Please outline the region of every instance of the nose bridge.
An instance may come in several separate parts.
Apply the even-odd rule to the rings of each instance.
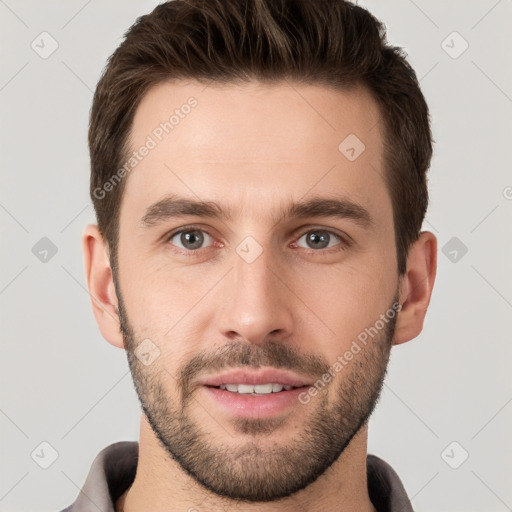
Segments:
[[[233,336],[234,333],[253,343],[262,343],[270,333],[279,332],[281,337],[291,334],[292,318],[287,288],[281,281],[279,274],[282,265],[279,257],[268,246],[264,246],[251,237],[247,237],[236,248],[233,255],[233,270],[230,274],[225,291],[227,295],[220,326],[225,335]]]
[[[259,300],[260,296],[267,297],[271,289],[275,287],[277,278],[275,276],[277,263],[271,252],[268,248],[259,247],[255,246],[255,242],[249,241],[241,243],[237,250],[237,257],[235,257],[234,270],[233,274],[237,291],[243,296],[250,300]]]

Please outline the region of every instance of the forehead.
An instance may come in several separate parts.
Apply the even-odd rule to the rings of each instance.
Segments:
[[[258,144],[265,135],[270,139],[292,142],[285,137],[293,133],[297,148],[307,142],[305,149],[324,140],[328,146],[332,140],[347,134],[347,130],[370,142],[370,138],[379,137],[379,129],[375,130],[380,121],[378,107],[370,94],[362,86],[343,91],[320,85],[307,85],[286,81],[271,84],[252,81],[248,82],[222,84],[215,82],[206,84],[193,81],[171,81],[157,84],[146,92],[135,113],[131,135],[134,143],[142,142],[145,135],[152,134],[157,139],[164,138],[172,132],[172,138],[181,143],[180,134],[199,149],[224,139],[235,139],[239,141],[255,136],[259,137]],[[166,131],[163,125],[170,121],[170,131]],[[194,132],[198,137],[190,138]]]
[[[201,83],[194,81],[161,83],[151,88],[142,99],[135,113],[130,136],[130,149],[138,154],[129,173],[123,200],[143,207],[170,192],[196,197],[243,203],[244,211],[267,206],[271,198],[282,197],[299,199],[310,192],[317,194],[339,192],[359,202],[389,203],[383,180],[382,155],[382,125],[378,107],[370,95],[362,88],[340,91],[317,85],[305,85],[287,81],[271,84],[252,82],[240,84]]]

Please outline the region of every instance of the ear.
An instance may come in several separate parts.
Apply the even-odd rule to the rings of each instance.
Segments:
[[[405,274],[400,278],[399,293],[401,308],[397,320],[393,342],[394,346],[416,338],[422,332],[424,320],[430,300],[435,279],[437,266],[437,238],[430,232],[422,232],[414,244],[410,248],[407,260],[407,268]]]
[[[94,314],[102,336],[110,343],[119,348],[124,348],[124,342],[120,327],[118,312],[118,305],[109,258],[108,245],[104,240],[97,225],[88,225],[85,229],[82,236],[82,245],[86,278]]]

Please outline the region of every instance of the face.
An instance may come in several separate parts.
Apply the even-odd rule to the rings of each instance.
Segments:
[[[365,90],[342,92],[318,86],[283,83],[265,86],[257,83],[223,86],[176,82],[157,85],[146,94],[137,110],[131,134],[132,150],[154,143],[128,175],[121,206],[116,288],[122,332],[135,385],[147,420],[166,451],[196,481],[219,495],[250,501],[267,501],[290,495],[312,483],[332,465],[367,420],[380,394],[393,337],[398,285],[392,206],[383,178],[382,134],[378,108]],[[164,124],[177,109],[171,128]]]

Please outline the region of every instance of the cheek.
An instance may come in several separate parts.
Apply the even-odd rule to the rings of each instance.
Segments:
[[[164,266],[157,259],[149,257],[146,253],[126,250],[120,251],[119,264],[119,269],[121,285],[123,296],[130,318],[134,326],[140,326],[146,323],[151,319],[152,322],[167,315],[175,310],[180,301],[176,301],[176,298],[186,299],[187,289],[184,285],[184,278],[180,279],[179,275],[168,266]]]
[[[396,272],[391,271],[389,263],[384,260],[379,268],[377,260],[370,270],[371,265],[347,265],[336,267],[310,269],[307,274],[301,272],[301,277],[294,282],[293,288],[296,293],[314,314],[311,326],[317,337],[322,333],[327,334],[331,342],[318,344],[325,347],[327,357],[333,360],[349,346],[365,328],[373,324],[390,306],[396,292],[397,280]]]
[[[164,351],[170,360],[165,362],[165,368],[175,368],[177,360],[187,352],[193,355],[200,343],[193,340],[205,339],[201,332],[205,325],[204,307],[211,311],[215,311],[214,296],[211,292],[219,278],[226,271],[214,266],[201,269],[197,266],[177,267],[169,264],[155,263],[148,260],[143,263],[126,259],[125,264],[130,271],[125,272],[123,284],[123,296],[129,320],[136,334],[138,340],[148,338],[155,342]]]

